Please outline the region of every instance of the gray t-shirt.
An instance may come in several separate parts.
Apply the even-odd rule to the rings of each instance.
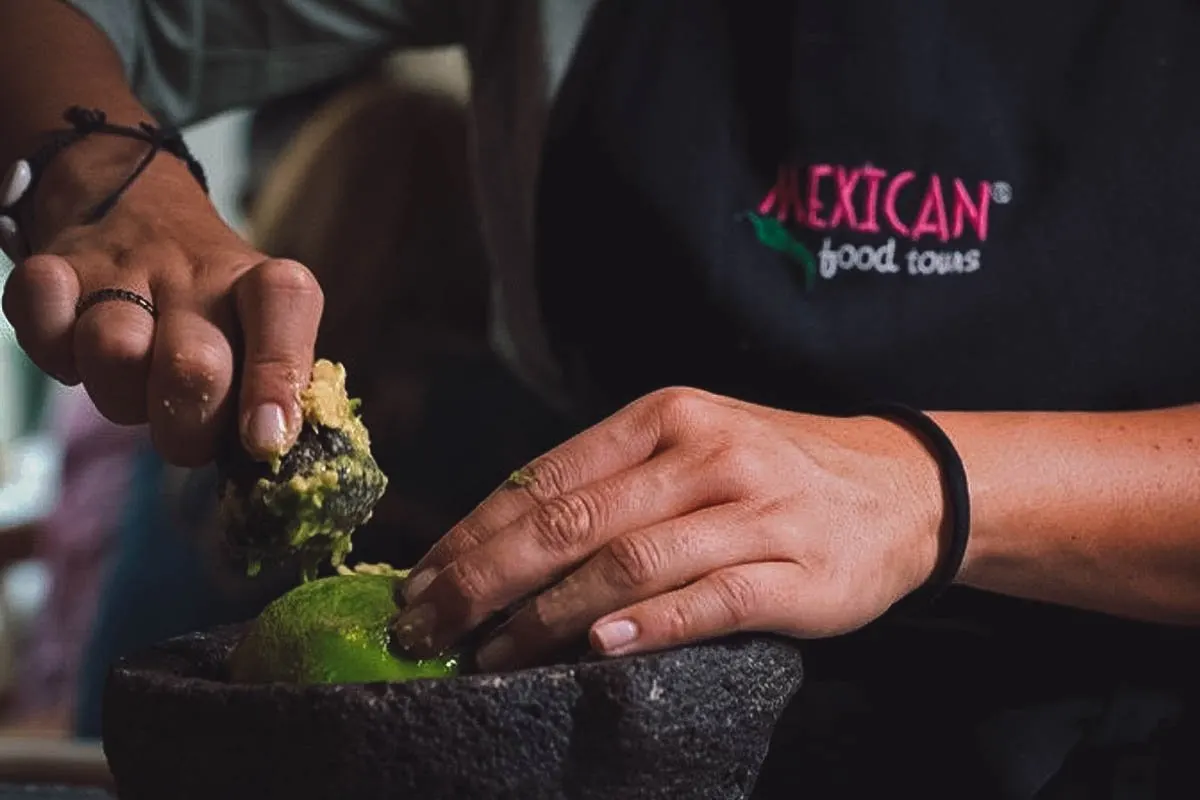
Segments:
[[[135,92],[161,119],[180,126],[235,108],[252,106],[339,77],[399,48],[451,44],[463,45],[471,68],[474,117],[474,156],[482,201],[485,232],[493,258],[494,346],[520,375],[552,401],[563,401],[558,371],[548,352],[532,282],[534,186],[547,115],[595,0],[509,0],[503,3],[438,0],[66,0],[89,16],[110,37],[120,54]]]

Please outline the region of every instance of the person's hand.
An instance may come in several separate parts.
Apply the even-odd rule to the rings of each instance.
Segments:
[[[943,506],[939,470],[922,443],[899,425],[875,418],[825,418],[780,411],[688,389],[669,389],[647,396],[532,462],[454,527],[415,567],[405,590],[410,607],[393,625],[397,637],[416,654],[431,654],[453,646],[486,618],[523,600],[517,612],[478,653],[479,667],[490,670],[533,664],[588,632],[593,649],[606,656],[643,652],[743,631],[776,632],[803,638],[834,636],[868,624],[928,579],[938,558]]]
[[[301,426],[298,391],[308,379],[323,300],[315,278],[300,263],[267,258],[226,226],[182,163],[162,154],[104,219],[91,227],[68,223],[122,182],[141,154],[140,145],[97,136],[70,148],[56,159],[36,194],[34,254],[16,268],[5,289],[3,307],[24,350],[42,370],[66,385],[83,384],[99,411],[116,424],[149,423],[155,445],[166,459],[181,466],[197,466],[213,459],[232,413],[240,409],[238,424],[247,451],[261,459],[289,448]],[[92,292],[111,287],[136,292],[157,306],[157,320],[137,304],[111,301],[93,305],[76,319],[76,301]],[[234,397],[235,361],[240,371],[240,396]]]

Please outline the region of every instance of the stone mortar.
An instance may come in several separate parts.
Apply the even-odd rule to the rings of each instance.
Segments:
[[[750,795],[779,716],[801,683],[802,667],[797,644],[777,637],[740,637],[652,655],[547,667],[509,673],[401,683],[328,686],[238,685],[227,683],[224,663],[241,629],[236,626],[176,638],[115,665],[107,682],[103,727],[104,747],[122,800],[402,800],[541,800],[739,800]]]

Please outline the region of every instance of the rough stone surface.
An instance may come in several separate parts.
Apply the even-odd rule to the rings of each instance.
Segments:
[[[172,640],[115,666],[107,685],[103,730],[105,748],[122,800],[377,800],[402,798],[626,800],[731,800],[749,797],[779,715],[800,685],[803,671],[797,645],[771,636],[738,638],[654,655],[542,668],[501,675],[477,675],[405,683],[344,686],[239,686],[224,681],[224,664],[239,629],[227,628]]]

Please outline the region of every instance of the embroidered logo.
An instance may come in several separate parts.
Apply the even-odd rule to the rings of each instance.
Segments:
[[[980,181],[972,183],[960,178],[946,179],[935,173],[922,180],[913,170],[892,173],[869,164],[857,167],[816,164],[805,167],[784,164],[779,170],[776,183],[756,209],[740,216],[750,222],[760,243],[791,258],[802,268],[806,289],[811,289],[819,278],[829,280],[850,271],[923,276],[970,274],[983,268],[981,247],[988,241],[992,208],[1012,202],[1013,188],[1005,182]],[[887,235],[886,241],[878,245],[856,245],[839,240],[838,234]],[[797,232],[827,232],[816,254],[798,238]],[[917,209],[906,217],[901,208]],[[901,242],[912,244],[902,249]]]

